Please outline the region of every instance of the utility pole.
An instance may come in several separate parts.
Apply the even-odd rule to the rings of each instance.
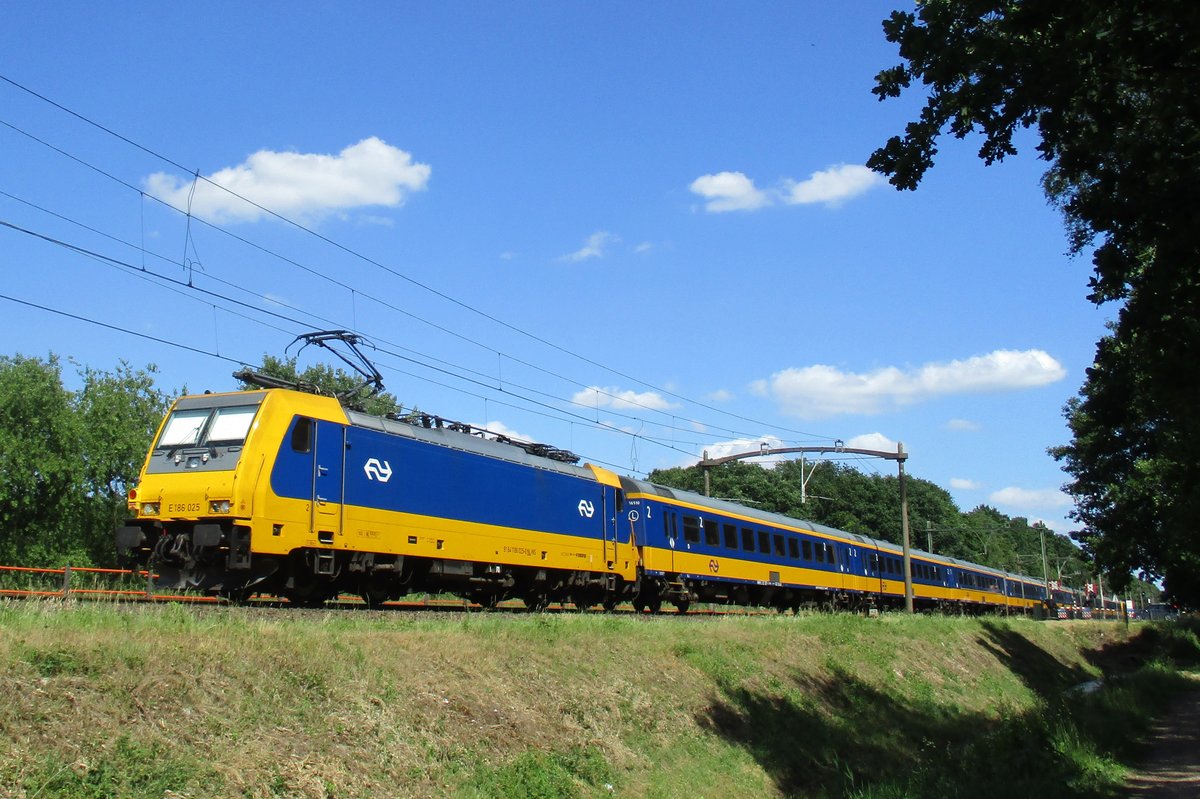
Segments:
[[[927,520],[926,523],[927,541],[928,551],[932,555],[934,551],[932,541],[932,529],[931,521]]]
[[[1039,529],[1041,545],[1041,550],[1043,565],[1047,608],[1051,599],[1049,579],[1048,574],[1048,564],[1046,552],[1045,535],[1045,528]]]
[[[898,464],[903,546],[903,561],[905,585],[905,611],[910,614],[914,613],[914,594],[913,590],[910,537],[907,497],[907,490],[904,466],[906,456],[902,442],[898,443],[896,457]]]

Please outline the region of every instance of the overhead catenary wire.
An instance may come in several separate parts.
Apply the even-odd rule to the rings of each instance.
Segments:
[[[60,220],[79,227],[136,251],[145,249],[138,245],[107,233],[80,221],[46,208],[36,203],[0,190],[0,195],[8,198]],[[312,324],[273,311],[243,302],[204,288],[195,283],[189,270],[189,279],[186,283],[163,276],[158,276],[160,280],[168,281],[178,286],[224,300],[258,312],[270,315],[299,325]],[[273,298],[268,298],[264,295],[256,294],[250,290],[206,272],[203,277],[272,304],[282,306],[313,319],[320,320],[323,324],[338,326],[340,323],[330,319]],[[43,239],[83,253],[90,251],[34,231],[8,223],[3,223],[8,227]],[[142,251],[142,266],[138,267],[107,256],[92,252],[92,257],[102,261],[129,269],[141,269],[141,271],[148,271],[144,265],[145,261],[144,257],[147,253]],[[694,429],[678,427],[674,423],[675,419],[680,418],[695,425],[704,423],[684,417],[678,417],[671,414],[672,424],[657,421],[656,426],[678,432],[694,432]],[[483,387],[489,385],[483,381],[491,378],[491,376],[460,365],[454,365],[454,368],[479,376],[480,381],[470,381]],[[163,262],[187,269],[187,265],[163,255],[150,251],[149,254]],[[636,421],[642,421],[640,417],[633,416],[610,408],[606,412],[610,415]],[[758,437],[753,434],[726,428],[716,428],[715,429],[739,436],[753,439]],[[514,383],[510,380],[510,385],[515,385],[523,390],[532,392],[547,397],[556,396],[530,387]],[[672,443],[687,443],[697,447],[702,446],[705,442],[694,440],[685,440],[681,442],[673,438]],[[445,365],[451,365],[447,362],[422,353],[423,357]],[[392,354],[415,363],[421,363],[412,357],[393,352]],[[566,402],[577,407],[592,407],[571,399]],[[645,407],[634,401],[622,398],[622,402],[637,407]],[[399,349],[406,350],[411,353],[417,352],[392,342],[386,342]],[[497,378],[497,386],[490,386],[493,390],[504,391],[502,383]],[[373,339],[387,341],[375,335],[369,335]],[[604,392],[599,393],[604,396],[613,396]],[[292,331],[288,335],[294,335],[296,331]],[[497,351],[499,357],[505,355]],[[582,383],[574,383],[582,388]],[[338,283],[331,278],[327,278],[333,282]]]
[[[578,360],[665,395],[718,414],[753,424],[814,439],[829,440],[833,438],[794,429],[733,413],[656,385],[557,344],[510,323],[359,252],[294,220],[290,219],[243,196],[164,155],[4,75],[0,75],[0,80],[142,152],[233,196],[268,215],[324,242],[332,247],[504,328]],[[547,371],[536,365],[508,355],[514,361],[581,386],[603,390]],[[313,272],[353,292],[366,296],[370,295],[318,272]],[[53,145],[42,143],[90,168],[96,168]],[[723,426],[696,422],[742,436],[758,436],[732,430]],[[96,170],[141,194],[142,190],[100,170]],[[451,335],[471,340],[454,331],[448,330],[426,320],[419,320],[436,327]],[[42,141],[15,126],[3,123],[23,134]],[[201,222],[230,235],[221,228],[196,217]],[[253,242],[233,236],[252,246],[263,249]],[[418,318],[401,309],[392,307],[398,312]],[[647,411],[660,412],[660,409],[645,407]],[[479,342],[471,341],[476,345],[491,349]],[[370,298],[381,303],[377,297]]]
[[[512,361],[594,393],[597,400],[596,412],[600,396],[662,415],[666,415],[734,436],[756,440],[761,437],[756,433],[748,432],[685,417],[646,405],[633,398],[616,396],[603,389],[574,379],[495,349],[481,342],[372,295],[358,291],[348,284],[214,224],[196,217],[197,222],[236,241],[345,290],[371,300],[386,308],[458,339],[496,354],[498,358],[507,357]],[[5,126],[105,177],[139,194],[139,197],[151,199],[169,210],[179,213],[185,213],[159,198],[145,194],[131,184],[92,164],[79,158],[0,118],[0,124]],[[26,200],[0,191],[5,196],[130,247],[137,249],[137,245],[127,242]],[[156,258],[181,266],[189,275],[189,288],[193,274],[188,263],[176,261],[160,254],[151,252]],[[227,285],[235,285],[204,272],[205,276]],[[320,317],[302,309],[301,312],[316,318]],[[812,435],[816,439],[826,441],[825,437]],[[778,430],[788,431],[788,428],[774,426]],[[624,415],[608,410],[615,415]],[[802,431],[790,431],[802,434]]]
[[[140,279],[159,281],[167,289],[186,296],[188,291],[208,295],[294,324],[302,328],[305,322],[275,311],[260,308],[183,281],[142,269],[137,266],[14,224],[0,219],[0,226],[29,235],[54,245],[62,247],[81,256],[131,272]],[[581,423],[599,430],[632,436],[684,455],[692,455],[688,451],[667,443],[653,436],[630,433],[614,425],[603,422],[595,422],[578,413],[574,413],[508,390],[500,390],[504,394],[514,397],[535,406],[555,411],[559,417],[507,402],[497,403],[515,409],[573,423]],[[384,349],[385,354],[400,358],[430,370],[489,389],[496,389],[491,384],[422,362],[412,357]],[[401,374],[487,401],[488,397],[477,394],[471,394],[457,387],[406,371],[385,362],[380,362],[384,367]],[[6,299],[126,333],[125,328],[109,325],[90,318],[71,314],[34,303],[6,296]],[[269,325],[261,321],[209,302],[214,311],[219,307],[222,311],[235,314],[293,336],[297,331]],[[220,356],[219,352],[211,352],[197,348],[189,348],[195,353],[208,355],[239,364],[247,364],[248,360],[236,360]],[[143,335],[142,338],[158,339]]]

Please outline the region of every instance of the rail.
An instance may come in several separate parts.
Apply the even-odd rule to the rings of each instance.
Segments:
[[[212,605],[226,604],[227,600],[215,596],[163,591],[155,586],[156,574],[143,570],[126,570],[73,566],[69,564],[63,567],[51,568],[0,565],[0,599],[68,599]],[[410,599],[387,601],[377,607],[391,609],[431,609],[462,610],[477,609],[482,606],[464,599],[446,598],[426,594],[419,600]],[[1046,618],[1072,619],[1119,620],[1123,618],[1117,609],[1067,608],[1060,606]],[[708,607],[702,604],[689,609],[689,615],[760,615],[761,609],[737,607]],[[357,596],[341,595],[328,601],[330,607],[364,606],[363,600]],[[287,599],[271,595],[258,595],[247,604],[266,605],[287,604]],[[518,599],[500,602],[499,609],[509,610],[526,608]],[[551,610],[564,610],[568,606],[563,603],[552,603]],[[674,608],[665,608],[665,612],[673,612]]]

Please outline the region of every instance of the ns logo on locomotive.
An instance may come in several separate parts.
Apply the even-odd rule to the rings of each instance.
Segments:
[[[615,474],[553,447],[485,437],[478,430],[425,417],[414,420],[373,416],[346,408],[335,398],[274,386],[263,390],[189,396],[177,399],[158,431],[128,502],[131,519],[115,533],[121,556],[156,571],[160,584],[244,599],[256,593],[279,594],[300,605],[318,605],[341,593],[358,593],[371,605],[416,592],[450,592],[486,606],[514,597],[537,609],[555,601],[611,609],[623,601],[655,612],[668,602],[685,611],[693,602],[772,606],[782,609],[812,605],[853,608],[900,606],[905,598],[900,548],[890,543]],[[912,558],[915,604],[920,608],[1032,611],[1047,604],[1045,588],[1035,579],[919,551]]]

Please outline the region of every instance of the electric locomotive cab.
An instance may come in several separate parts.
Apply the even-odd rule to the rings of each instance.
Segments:
[[[142,469],[139,484],[128,493],[129,521],[115,532],[119,555],[143,566],[152,560],[161,584],[176,587],[195,587],[216,590],[236,590],[224,575],[230,570],[246,570],[236,582],[250,583],[249,528],[237,524],[238,517],[248,517],[252,500],[253,481],[239,480],[246,443],[267,394],[263,391],[189,396],[178,399],[163,422]]]

